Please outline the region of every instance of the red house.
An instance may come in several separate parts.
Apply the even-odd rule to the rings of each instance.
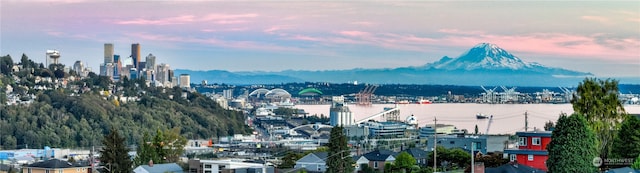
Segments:
[[[517,132],[516,134],[518,137],[518,149],[506,149],[504,152],[508,154],[511,161],[517,161],[517,163],[528,166],[545,171],[547,171],[546,162],[548,158],[548,152],[546,148],[551,140],[552,132],[550,131],[529,131],[525,132]]]

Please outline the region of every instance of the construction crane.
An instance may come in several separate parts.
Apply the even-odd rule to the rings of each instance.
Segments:
[[[488,125],[487,123],[487,128],[485,134],[486,135],[490,134],[489,133],[490,127],[492,123],[492,120],[493,116],[492,114],[489,118]]]
[[[376,85],[367,85],[365,88],[358,93],[356,95],[357,104],[360,105],[372,105],[371,98],[378,86]]]

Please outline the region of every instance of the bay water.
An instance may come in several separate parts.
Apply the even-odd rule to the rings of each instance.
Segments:
[[[437,119],[437,124],[449,124],[454,125],[459,129],[466,129],[472,134],[477,124],[480,133],[485,133],[489,124],[489,119],[477,119],[475,114],[494,115],[489,130],[489,134],[513,134],[518,131],[525,131],[525,112],[527,115],[529,132],[535,128],[543,130],[545,122],[550,121],[555,122],[562,112],[569,115],[573,113],[573,109],[571,104],[488,104],[466,103],[439,103],[437,104],[375,104],[367,106],[357,105],[347,105],[353,114],[355,121],[360,120],[377,113],[383,112],[385,107],[398,107],[400,110],[400,120],[404,121],[408,117],[412,115],[416,117],[420,127],[430,124],[434,124],[434,119]],[[329,116],[330,105],[295,105],[296,108],[303,109],[310,115],[321,115]],[[640,105],[624,105],[626,112],[636,114],[640,114]],[[375,120],[384,121],[384,117],[380,117]]]

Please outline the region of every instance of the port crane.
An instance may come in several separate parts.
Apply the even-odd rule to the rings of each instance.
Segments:
[[[356,94],[357,104],[360,105],[370,105],[372,104],[371,99],[372,96],[375,91],[378,87],[377,85],[367,85],[365,88],[358,93]]]

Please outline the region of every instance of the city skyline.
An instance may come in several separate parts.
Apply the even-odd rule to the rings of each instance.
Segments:
[[[104,59],[104,43],[113,43],[114,53],[125,59],[130,56],[132,43],[140,43],[139,57],[150,54],[156,55],[158,62],[165,62],[177,69],[244,71],[328,70],[362,68],[390,68],[422,65],[436,61],[444,56],[457,57],[478,43],[487,42],[496,44],[528,62],[538,62],[545,65],[592,73],[602,77],[640,77],[640,2],[515,2],[511,1],[471,2],[405,2],[376,1],[372,2],[262,2],[190,1],[184,2],[162,1],[94,1],[73,0],[67,1],[45,0],[28,2],[14,1],[2,1],[0,5],[0,51],[2,55],[10,54],[15,60],[25,53],[37,62],[44,62],[46,50],[59,50],[61,55],[60,62],[69,66],[77,60],[85,61],[95,72]]]

